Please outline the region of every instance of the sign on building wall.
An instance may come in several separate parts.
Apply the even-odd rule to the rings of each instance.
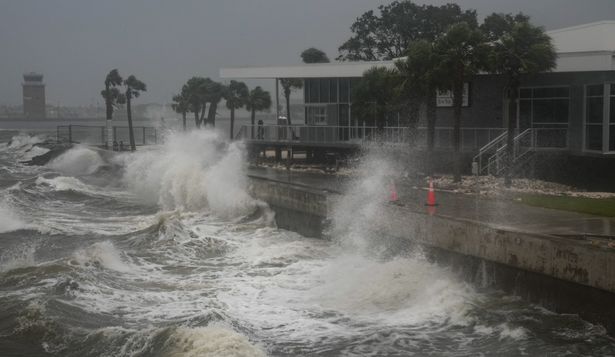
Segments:
[[[453,107],[453,98],[452,91],[438,91],[437,100],[437,107]],[[469,83],[464,83],[463,92],[462,107],[469,107],[470,100],[469,99]]]

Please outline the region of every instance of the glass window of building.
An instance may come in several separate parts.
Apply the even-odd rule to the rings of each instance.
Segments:
[[[306,121],[308,125],[327,125],[327,110],[326,106],[308,106],[306,109]]]
[[[519,94],[519,129],[522,131],[528,128],[533,128],[536,140],[536,145],[550,147],[566,147],[567,143],[568,127],[570,112],[570,87],[538,87],[536,88],[521,88]]]
[[[330,99],[330,79],[319,79],[319,83],[320,91],[319,89],[320,95],[320,102],[323,103],[328,103]]]
[[[304,93],[304,103],[309,103],[309,98],[310,100],[308,93],[309,93],[309,89],[310,83],[308,79],[305,79],[304,82],[303,95]]]
[[[610,84],[609,108],[609,151],[615,151],[615,84]]]
[[[306,82],[309,82],[309,89],[308,94],[309,92],[309,99],[306,103],[317,103],[320,101],[319,98],[319,86],[318,79],[310,79]]]
[[[586,90],[585,105],[586,109],[585,118],[585,148],[588,150],[602,151],[603,147],[603,130],[604,108],[604,85],[600,84],[596,85],[590,85],[586,86]]]
[[[349,98],[350,82],[348,78],[340,78],[339,83],[339,102],[342,103],[349,103]]]
[[[335,78],[334,78],[330,80],[330,98],[329,102],[332,103],[337,103],[338,85],[338,83],[339,79]]]

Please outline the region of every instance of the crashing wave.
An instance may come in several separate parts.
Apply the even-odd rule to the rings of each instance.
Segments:
[[[159,150],[149,150],[119,156],[117,159],[124,168],[123,182],[140,197],[146,201],[157,204],[164,210],[178,210],[194,211],[209,209],[221,216],[234,217],[249,214],[256,208],[256,203],[247,192],[247,178],[244,171],[245,162],[240,144],[234,143],[229,144],[215,132],[205,130],[186,133],[172,133],[168,135],[164,144]]]
[[[0,202],[0,233],[4,233],[18,230],[23,229],[28,229],[32,227],[26,223],[12,210],[9,207],[5,202]]]
[[[92,149],[82,146],[76,146],[57,157],[47,164],[47,166],[54,170],[61,172],[61,173],[73,176],[90,175],[94,173],[105,164],[98,152]]]
[[[123,261],[121,252],[117,250],[111,242],[107,241],[96,243],[86,248],[76,251],[73,255],[71,263],[86,267],[90,267],[103,268],[125,273],[133,270],[133,267]]]

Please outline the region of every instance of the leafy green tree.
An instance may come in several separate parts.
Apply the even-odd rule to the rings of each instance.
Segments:
[[[249,94],[248,86],[244,83],[239,81],[231,80],[231,81],[227,88],[226,95],[226,105],[229,110],[230,108],[230,140],[234,140],[234,132],[235,110],[242,107],[246,104]]]
[[[329,63],[330,61],[325,52],[313,47],[312,47],[305,50],[301,53],[301,57],[304,63]]]
[[[397,71],[389,69],[385,67],[373,67],[365,72],[360,81],[353,87],[352,94],[352,110],[362,122],[380,127],[384,127],[387,123],[387,120],[393,109],[398,103],[398,94],[397,90],[400,78]]]
[[[392,59],[404,56],[407,49],[412,42],[421,39],[433,41],[453,24],[460,22],[465,22],[472,25],[476,25],[476,12],[472,10],[464,11],[456,4],[448,4],[440,6],[424,5],[419,5],[407,0],[394,1],[387,5],[378,6],[378,13],[371,10],[365,13],[354,22],[351,27],[352,37],[339,47],[340,54],[337,60],[370,61]]]
[[[106,120],[107,142],[108,147],[112,147],[112,130],[111,123],[114,109],[116,109],[119,104],[124,104],[126,99],[117,87],[122,85],[123,80],[117,69],[112,69],[107,75],[104,82],[106,88],[100,92],[105,102],[106,108]]]
[[[303,86],[303,82],[301,79],[291,78],[282,78],[278,80],[283,89],[283,93],[285,97],[286,105],[287,117],[288,125],[292,125],[291,118],[290,102],[290,98],[291,92],[295,89],[301,89]]]
[[[440,65],[439,73],[443,80],[446,88],[452,90],[453,98],[454,121],[453,140],[455,166],[454,171],[454,182],[461,182],[461,114],[464,84],[470,81],[478,72],[486,67],[486,57],[487,53],[485,39],[481,31],[467,23],[461,22],[450,27],[446,33],[436,41],[435,49]]]
[[[138,79],[133,75],[131,75],[124,81],[124,85],[126,89],[125,93],[126,101],[127,115],[129,127],[129,136],[131,151],[135,151],[136,149],[132,119],[131,103],[132,99],[139,97],[140,93],[146,91],[146,84]]]
[[[270,93],[264,90],[259,86],[257,86],[249,92],[249,94],[246,100],[246,109],[251,112],[251,138],[254,138],[255,116],[257,111],[262,111],[267,110],[271,107],[272,101]]]
[[[182,115],[183,130],[186,131],[186,116],[189,109],[189,104],[188,99],[186,94],[182,91],[180,94],[173,96],[172,101],[173,99],[172,109],[177,113]]]
[[[505,90],[505,100],[508,119],[507,130],[507,169],[505,177],[505,186],[510,186],[512,182],[512,173],[514,161],[514,140],[516,125],[518,93],[522,77],[534,75],[542,72],[551,71],[556,65],[557,56],[550,37],[544,32],[543,28],[532,25],[526,15],[520,14],[515,15],[507,14],[492,14],[486,18],[481,28],[490,41],[489,66],[490,71],[503,75],[506,79]]]
[[[483,22],[480,26],[480,28],[483,32],[487,40],[493,42],[498,41],[506,34],[510,33],[515,25],[519,23],[529,23],[530,17],[522,13],[514,14],[507,14],[493,13],[485,18]]]

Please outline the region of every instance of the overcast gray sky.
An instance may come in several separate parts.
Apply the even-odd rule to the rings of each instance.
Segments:
[[[112,68],[118,68],[123,75],[134,74],[148,84],[148,90],[140,102],[166,102],[190,76],[197,75],[217,78],[219,68],[225,66],[282,64],[299,63],[299,52],[308,47],[314,46],[325,50],[331,59],[337,55],[337,47],[350,36],[349,27],[357,16],[391,0],[122,0],[0,0],[0,104],[21,104],[21,73],[31,71],[41,72],[45,75],[48,103],[56,105],[98,105],[104,75]],[[532,16],[534,22],[550,29],[615,18],[615,0],[458,0],[462,8],[475,8],[481,17],[493,12],[524,12]],[[452,1],[424,0],[418,3],[442,4]]]

